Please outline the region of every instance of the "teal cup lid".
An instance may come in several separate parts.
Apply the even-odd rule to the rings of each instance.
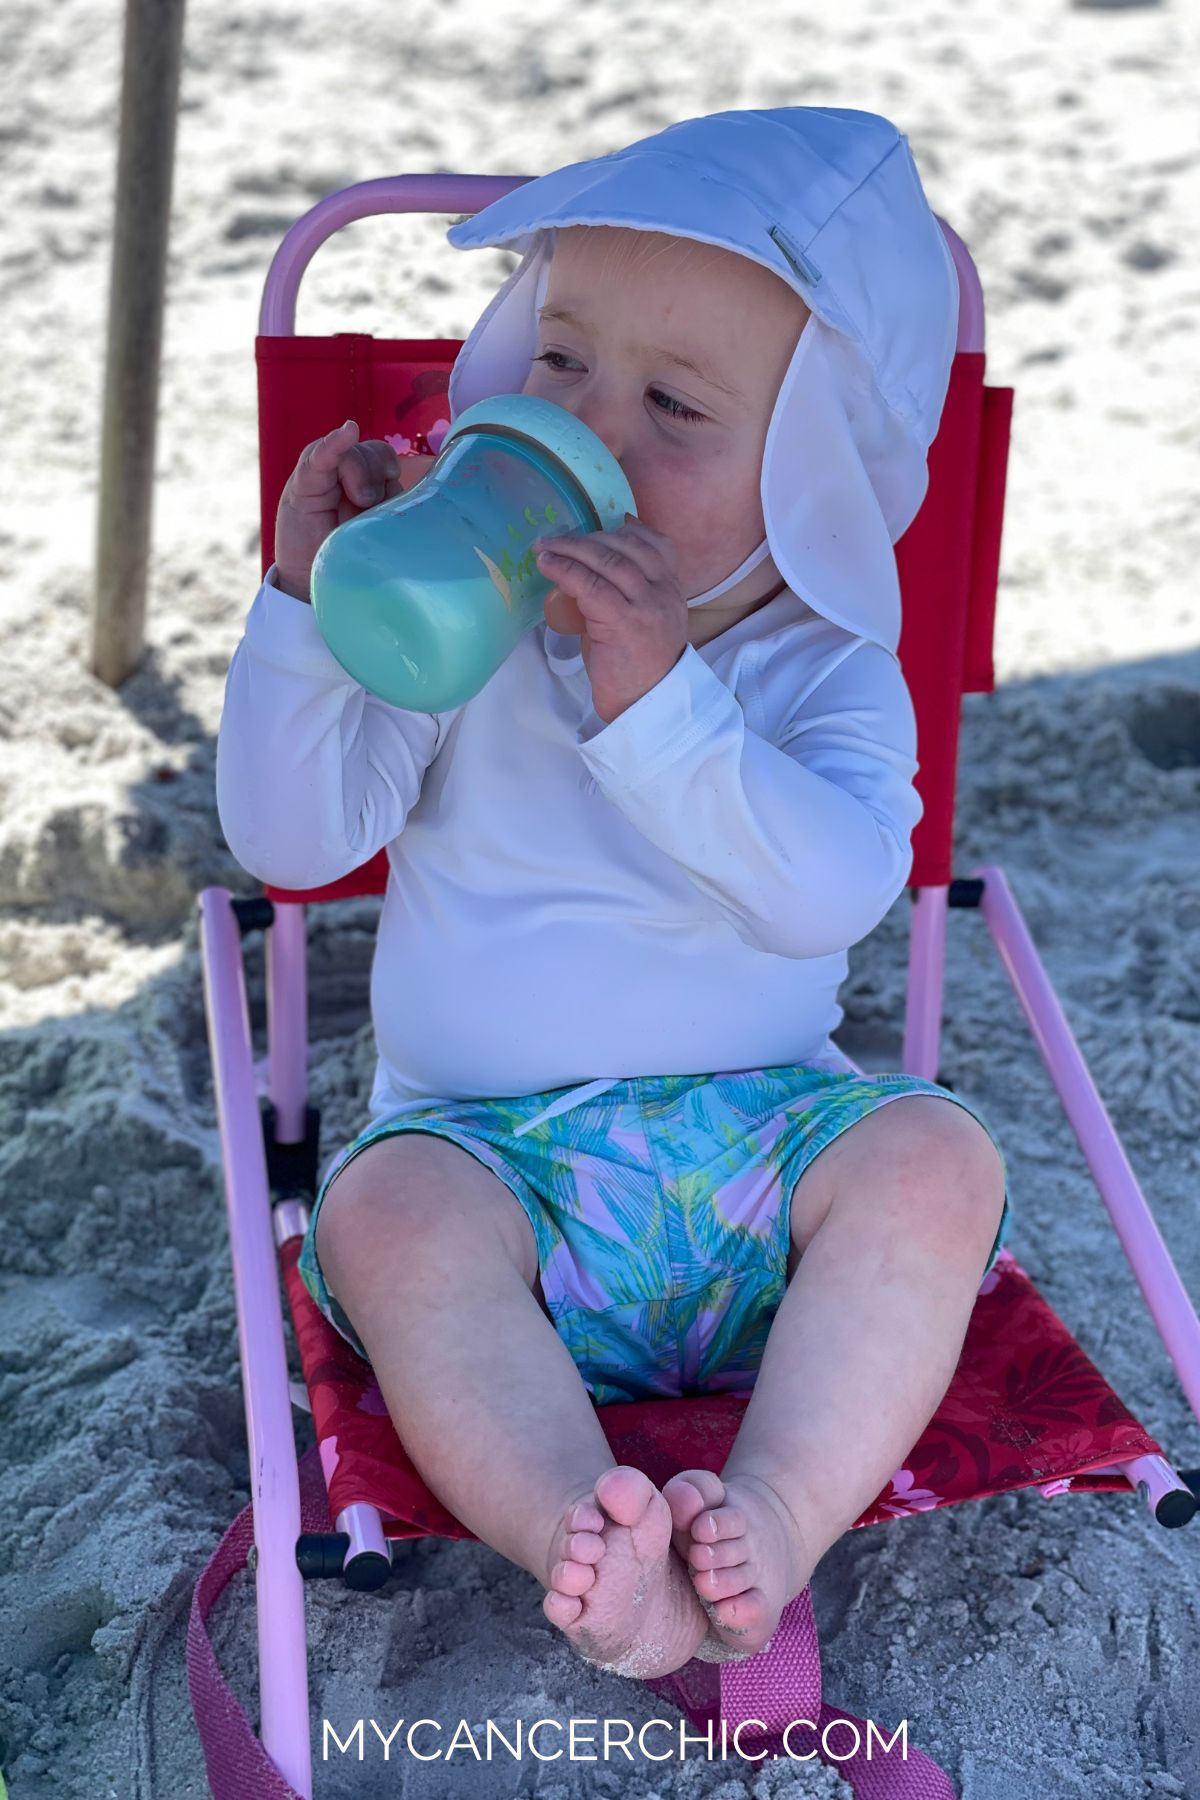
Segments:
[[[638,516],[633,494],[619,463],[594,432],[561,406],[535,395],[507,394],[485,398],[463,411],[442,440],[439,455],[456,439],[484,427],[507,434],[549,452],[571,473],[595,510],[597,529],[617,529],[627,513]]]

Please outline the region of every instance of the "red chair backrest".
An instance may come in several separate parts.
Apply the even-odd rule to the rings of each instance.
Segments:
[[[926,810],[914,834],[910,887],[942,885],[950,880],[958,734],[962,693],[992,690],[992,641],[1013,389],[985,387],[983,352],[957,352],[938,435],[930,450],[930,489],[916,518],[896,548],[904,612],[899,654],[917,715],[919,769],[916,784]],[[260,336],[256,339],[259,403],[263,574],[273,561],[274,522],[280,494],[304,446],[348,418],[356,419],[362,438],[384,438],[428,452],[427,433],[442,421],[449,426],[448,377],[462,340],[384,340],[347,332],[326,337]],[[301,892],[265,887],[271,898],[313,901],[383,893],[388,876],[385,850],[349,875],[320,889]]]

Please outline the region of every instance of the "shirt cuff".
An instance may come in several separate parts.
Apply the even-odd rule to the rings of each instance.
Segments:
[[[601,783],[631,788],[650,778],[709,735],[717,724],[733,711],[742,714],[737,700],[690,643],[672,669],[650,690],[606,725],[592,707],[576,733],[581,757]]]

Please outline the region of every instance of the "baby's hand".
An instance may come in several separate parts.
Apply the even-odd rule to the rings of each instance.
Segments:
[[[401,458],[385,440],[357,441],[358,426],[350,419],[343,426],[306,446],[284,489],[276,515],[275,558],[279,586],[298,599],[309,600],[310,570],[320,546],[335,528],[364,511],[414,487],[437,459],[429,454]]]
[[[546,545],[554,554],[538,554],[538,566],[544,575],[559,585],[545,600],[545,618],[554,630],[581,635],[581,648],[597,715],[608,724],[653,687],[676,665],[688,644],[688,608],[679,583],[677,552],[673,540],[628,513],[620,528],[535,540],[535,551]]]

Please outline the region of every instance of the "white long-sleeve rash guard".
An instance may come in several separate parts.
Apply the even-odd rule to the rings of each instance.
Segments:
[[[916,729],[910,694],[895,655],[819,617],[788,590],[699,649],[689,645],[663,680],[606,726],[595,713],[577,639],[536,625],[472,701],[435,716],[397,708],[372,695],[343,670],[323,641],[311,607],[275,587],[273,566],[255,598],[229,671],[216,755],[219,819],[232,852],[249,873],[276,887],[310,890],[348,874],[386,845],[390,869],[371,974],[371,1004],[378,1056],[371,1122],[441,1100],[513,1096],[634,1076],[723,1072],[798,1062],[847,1067],[830,1036],[844,1016],[836,996],[847,970],[846,950],[872,930],[901,892],[911,868],[911,833],[923,810],[914,786]]]

